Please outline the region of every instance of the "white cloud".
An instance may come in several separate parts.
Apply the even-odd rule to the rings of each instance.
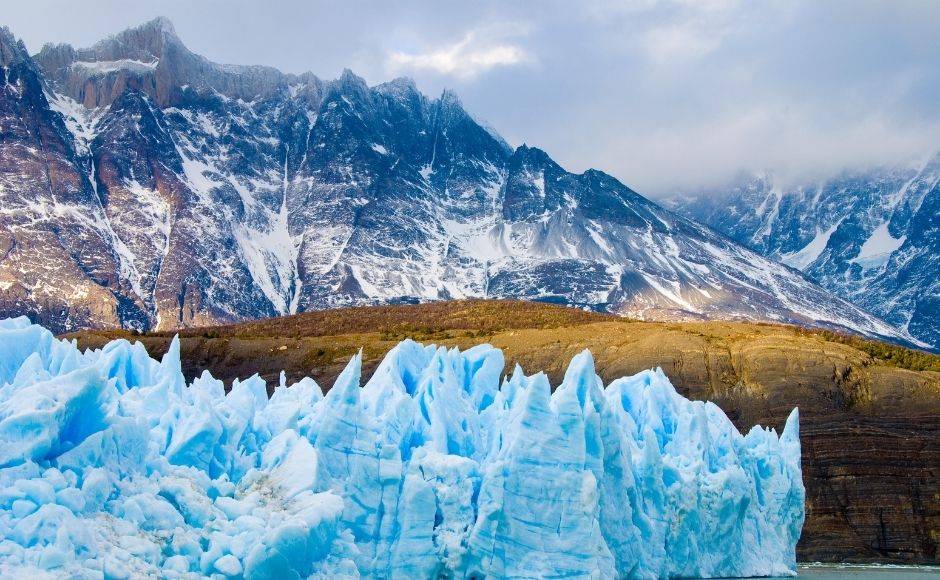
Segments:
[[[720,46],[722,39],[722,31],[708,28],[693,22],[685,22],[658,27],[651,30],[644,36],[644,45],[651,60],[659,64],[677,61],[686,61],[697,60],[712,52]]]
[[[743,172],[771,171],[783,186],[803,184],[832,176],[844,170],[862,170],[875,166],[901,166],[923,161],[925,157],[937,152],[940,122],[900,128],[895,121],[876,112],[852,119],[825,119],[826,111],[807,107],[803,108],[787,102],[765,102],[734,111],[728,110],[693,123],[665,125],[658,129],[646,128],[641,139],[629,139],[612,132],[597,135],[598,151],[582,162],[603,167],[643,193],[655,197],[704,188],[720,188]]]
[[[158,12],[172,18],[183,40],[196,52],[219,62],[273,65],[294,73],[311,70],[323,79],[335,78],[346,66],[376,84],[398,75],[412,76],[424,93],[435,94],[445,87],[456,88],[469,112],[488,121],[513,144],[528,143],[545,149],[564,167],[578,171],[597,166],[647,194],[719,184],[742,171],[767,170],[801,179],[854,167],[918,159],[940,147],[940,39],[935,30],[940,17],[940,2],[903,0],[586,0],[579,3],[489,0],[467,3],[416,0],[402,4],[371,0],[354,3],[289,0],[226,0],[234,9],[219,11],[219,1],[163,0]],[[85,46],[106,35],[156,16],[152,3],[100,0],[93,14],[83,4],[51,0],[6,5],[3,18],[34,52],[46,41],[70,41]]]
[[[721,46],[726,37],[732,34],[742,23],[742,17],[746,12],[738,0],[702,0],[695,2],[687,0],[663,0],[649,7],[656,12],[653,16],[655,22],[642,37],[645,48],[651,60],[659,64],[677,61],[693,61],[703,58]]]
[[[459,42],[422,53],[395,52],[389,53],[385,67],[393,74],[412,71],[422,72],[426,71],[466,79],[475,77],[494,68],[522,64],[532,60],[524,49],[516,44],[501,42],[477,31],[469,31]]]
[[[797,4],[791,0],[762,0],[755,2],[744,0],[631,0],[621,4],[615,4],[618,8],[613,12],[607,4],[608,18],[630,21],[633,28],[638,31],[640,44],[650,61],[656,65],[692,63],[709,55],[725,44],[733,36],[760,26],[759,20],[769,19],[779,24]]]

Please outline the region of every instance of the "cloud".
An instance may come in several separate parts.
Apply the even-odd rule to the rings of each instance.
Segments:
[[[46,41],[67,41],[86,47],[102,37],[161,14],[171,17],[183,41],[198,53],[218,62],[271,65],[296,74],[308,70],[325,79],[336,78],[346,66],[375,84],[406,74],[428,95],[455,88],[468,111],[497,129],[511,144],[527,143],[544,149],[563,166],[576,172],[594,167],[615,175],[642,194],[653,195],[710,184],[718,186],[742,172],[768,170],[798,179],[863,165],[913,161],[940,147],[940,35],[936,34],[940,3],[911,0],[591,0],[575,3],[558,0],[486,0],[442,3],[436,0],[339,2],[334,0],[205,0],[162,0],[158,3],[98,0],[95,12],[80,3],[34,0],[5,6],[3,21],[35,51]]]
[[[644,36],[645,46],[651,60],[658,64],[665,64],[676,61],[691,61],[700,59],[719,47],[722,39],[720,31],[710,30],[694,23],[687,22],[673,24],[652,29]]]
[[[531,57],[523,48],[515,44],[496,41],[487,34],[482,34],[477,31],[470,31],[458,42],[424,52],[414,53],[399,51],[391,52],[386,61],[386,68],[392,75],[404,72],[428,72],[465,79],[471,79],[494,68],[512,66],[531,62]]]
[[[634,19],[639,14],[647,19],[640,36],[646,53],[654,64],[691,63],[707,56],[720,48],[731,38],[762,27],[768,20],[775,21],[779,26],[796,4],[774,0],[761,0],[757,2],[742,0],[647,0],[631,4]]]
[[[668,196],[682,191],[719,190],[744,173],[770,172],[783,187],[810,184],[846,171],[863,170],[878,166],[910,166],[922,162],[939,148],[940,122],[899,126],[897,120],[880,112],[872,112],[845,119],[834,119],[828,110],[814,105],[797,106],[784,99],[728,108],[722,112],[693,121],[644,128],[640,140],[611,131],[596,132],[594,154],[577,162],[602,166],[645,195]]]

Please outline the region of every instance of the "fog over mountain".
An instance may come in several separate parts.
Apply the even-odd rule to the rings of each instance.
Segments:
[[[843,174],[831,179],[789,186],[779,182],[771,173],[738,182],[724,191],[703,192],[695,196],[680,196],[666,201],[671,208],[718,230],[758,252],[802,271],[834,293],[873,312],[929,344],[940,345],[940,214],[940,154],[918,167],[898,167]]]

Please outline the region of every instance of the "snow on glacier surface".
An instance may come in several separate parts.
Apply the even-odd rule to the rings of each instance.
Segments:
[[[56,340],[48,331],[23,318],[0,321],[0,577],[75,577],[288,577],[465,578],[499,577],[644,578],[783,575],[795,574],[795,547],[804,518],[797,411],[792,413],[782,434],[756,427],[743,437],[716,405],[682,398],[659,369],[602,385],[587,351],[575,357],[554,394],[544,373],[526,377],[519,367],[506,379],[502,352],[485,344],[462,352],[404,341],[392,350],[364,386],[360,387],[361,356],[354,357],[326,396],[309,377],[287,387],[283,376],[270,398],[260,377],[235,382],[229,392],[207,372],[187,386],[181,372],[178,340],[159,363],[149,357],[142,345],[118,339],[99,350],[79,351],[74,342]]]

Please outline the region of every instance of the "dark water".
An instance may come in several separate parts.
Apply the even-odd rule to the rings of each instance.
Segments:
[[[864,580],[917,580],[940,579],[940,567],[900,567],[832,566],[799,566],[798,575],[799,579],[816,580],[847,580],[851,579]]]

